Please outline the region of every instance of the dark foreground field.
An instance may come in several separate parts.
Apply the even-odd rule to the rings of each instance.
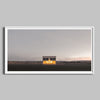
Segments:
[[[37,62],[39,63],[35,62],[34,63],[32,62],[9,62],[8,67],[8,71],[91,71],[91,62],[89,61],[80,61],[78,62],[57,62],[57,64],[55,65],[43,65],[42,62]]]

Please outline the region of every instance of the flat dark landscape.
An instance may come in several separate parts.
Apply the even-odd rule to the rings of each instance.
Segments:
[[[40,61],[32,62],[27,62],[29,61],[24,62],[20,61],[22,62],[9,61],[11,62],[8,62],[8,71],[91,71],[91,61],[77,61],[67,62],[63,61],[61,62],[57,62],[56,65],[43,65],[41,60],[41,63]]]

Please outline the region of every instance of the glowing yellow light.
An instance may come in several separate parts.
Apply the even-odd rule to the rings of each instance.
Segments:
[[[43,64],[56,64],[56,61],[53,60],[52,62],[50,59],[46,61],[43,61]]]

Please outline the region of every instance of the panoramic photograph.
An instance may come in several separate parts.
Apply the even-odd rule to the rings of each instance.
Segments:
[[[65,72],[73,72],[78,71],[76,72],[84,71],[84,72],[93,70],[92,69],[92,34],[91,29],[31,29],[25,28],[27,29],[20,28],[14,29],[8,28],[6,33],[5,36],[7,34],[7,58],[7,64],[6,68],[7,72],[29,72],[33,72],[33,73],[38,71],[41,72]]]

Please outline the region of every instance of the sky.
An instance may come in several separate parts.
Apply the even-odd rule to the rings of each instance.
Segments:
[[[15,30],[15,29],[13,30],[8,30],[8,60],[11,61],[40,61],[42,60],[42,56],[56,56],[56,60],[59,61],[68,61],[87,60],[91,60],[92,53],[91,52],[91,30],[23,30],[19,29]]]

